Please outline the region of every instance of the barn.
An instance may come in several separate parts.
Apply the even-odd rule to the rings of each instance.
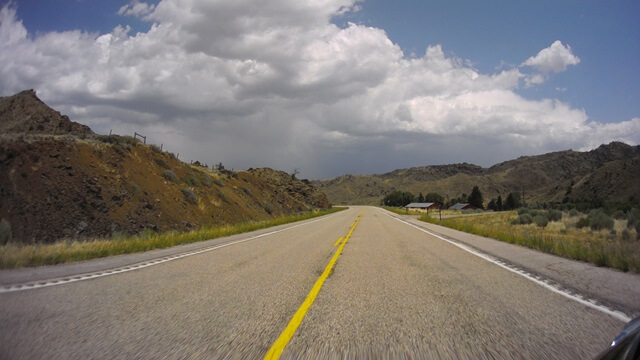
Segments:
[[[457,203],[449,208],[449,210],[470,210],[477,209],[476,207],[470,204],[466,203]]]
[[[420,210],[424,211],[435,210],[439,209],[439,205],[436,203],[411,203],[407,205],[404,207],[408,210]]]

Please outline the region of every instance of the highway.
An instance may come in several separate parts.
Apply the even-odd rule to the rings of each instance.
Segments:
[[[19,287],[0,293],[0,359],[262,358],[269,356],[287,358],[528,358],[589,359],[607,347],[625,324],[620,318],[553,291],[527,278],[397,219],[395,215],[374,207],[352,207],[347,210],[311,221],[283,226],[277,232],[246,241],[252,234],[245,234],[232,240],[219,239],[217,244],[229,244],[211,250],[160,263],[85,280],[52,283],[38,288]]]

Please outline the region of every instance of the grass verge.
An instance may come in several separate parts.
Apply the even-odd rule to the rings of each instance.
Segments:
[[[116,255],[133,253],[165,248],[244,233],[275,226],[309,219],[337,212],[347,208],[334,208],[326,210],[316,211],[307,213],[287,216],[260,222],[247,222],[233,225],[217,226],[206,226],[196,230],[185,232],[171,231],[159,234],[150,231],[146,231],[137,236],[127,237],[118,237],[81,242],[62,241],[51,244],[29,245],[21,245],[9,244],[0,247],[0,269],[42,266],[99,258]]]
[[[579,217],[564,216],[562,221],[550,223],[545,229],[534,224],[526,225],[514,225],[510,222],[518,216],[514,210],[509,212],[491,213],[476,216],[451,218],[439,220],[422,215],[420,220],[462,231],[499,240],[509,243],[521,245],[547,253],[567,258],[589,262],[599,266],[605,266],[621,270],[625,272],[630,271],[640,273],[640,241],[628,241],[608,230],[595,231],[585,228],[579,229],[575,225]],[[616,228],[624,228],[624,224],[616,224]]]

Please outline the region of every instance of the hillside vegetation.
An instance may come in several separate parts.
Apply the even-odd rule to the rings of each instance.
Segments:
[[[136,234],[146,230],[161,232],[172,230],[188,230],[203,226],[234,224],[250,221],[261,221],[330,206],[326,196],[307,182],[295,179],[286,173],[268,169],[245,171],[214,170],[184,163],[172,155],[154,146],[144,145],[130,137],[97,135],[83,125],[74,123],[40,101],[32,90],[0,99],[0,215],[2,222],[0,240],[4,243],[50,243],[60,239],[83,239]]]

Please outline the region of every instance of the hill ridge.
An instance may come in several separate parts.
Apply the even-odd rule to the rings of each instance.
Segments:
[[[487,168],[472,164],[465,163],[418,166],[390,171],[382,174],[362,175],[345,175],[334,178],[314,181],[328,196],[331,203],[378,204],[384,195],[397,190],[419,193],[437,192],[444,196],[454,198],[469,193],[474,185],[478,185],[485,195],[486,200],[499,195],[505,196],[510,192],[520,192],[524,189],[530,201],[537,202],[561,202],[567,194],[570,200],[579,200],[592,199],[614,201],[627,201],[631,198],[640,199],[640,193],[633,184],[637,182],[635,157],[640,156],[640,147],[614,141],[589,151],[562,150],[539,155],[524,156],[498,163]],[[595,179],[605,179],[599,173],[606,170],[598,170],[611,163],[618,164],[607,167],[608,173],[619,173],[616,181],[617,187],[613,189],[604,184],[594,183]],[[572,187],[572,193],[566,194],[568,187]],[[580,189],[588,184],[589,189]],[[587,177],[594,180],[586,181]]]

